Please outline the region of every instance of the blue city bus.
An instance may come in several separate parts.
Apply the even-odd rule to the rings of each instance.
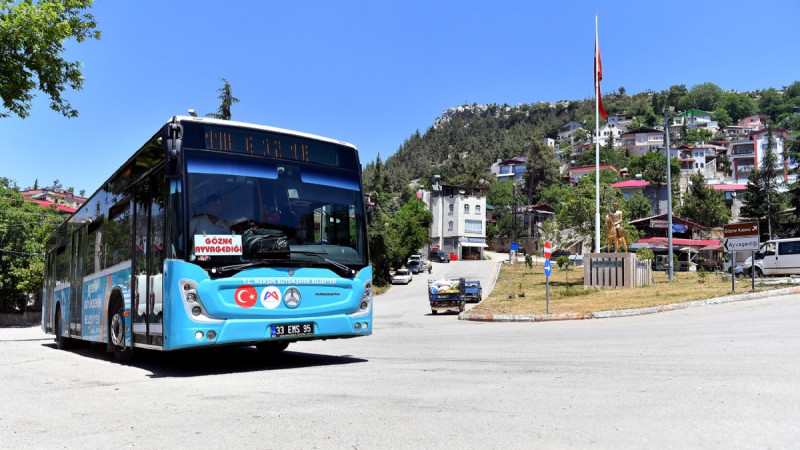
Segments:
[[[58,349],[78,340],[102,343],[122,362],[130,360],[136,348],[166,351],[225,345],[253,345],[269,355],[279,352],[295,341],[367,336],[372,332],[372,269],[369,263],[367,227],[358,151],[352,144],[303,133],[252,124],[203,118],[176,116],[166,123],[69,218],[48,238],[43,299],[42,329],[54,335]]]

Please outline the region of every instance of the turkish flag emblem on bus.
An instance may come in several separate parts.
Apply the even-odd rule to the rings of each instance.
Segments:
[[[258,297],[258,293],[254,287],[249,285],[241,285],[236,291],[234,295],[234,299],[237,305],[243,308],[249,308],[255,305],[256,301]]]

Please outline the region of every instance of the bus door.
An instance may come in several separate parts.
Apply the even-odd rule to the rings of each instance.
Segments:
[[[52,332],[54,323],[54,296],[56,280],[56,250],[54,249],[47,253],[45,261],[45,268],[44,291],[42,302],[42,327],[45,332]]]
[[[162,292],[163,280],[163,244],[165,211],[164,204],[164,178],[163,171],[159,171],[137,187],[135,195],[134,222],[134,253],[132,275],[133,290],[132,315],[134,338],[135,343],[159,347],[163,347],[163,296]]]
[[[85,239],[86,227],[82,226],[72,234],[72,250],[70,270],[70,280],[69,323],[70,335],[75,336],[82,336],[82,311],[83,303],[82,299],[83,277],[83,269],[85,249]]]

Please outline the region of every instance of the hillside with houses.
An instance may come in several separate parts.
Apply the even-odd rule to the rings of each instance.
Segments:
[[[409,190],[425,201],[435,218],[431,230],[432,246],[458,254],[475,256],[474,246],[507,252],[510,242],[525,242],[534,251],[548,228],[541,226],[549,220],[558,224],[559,244],[572,253],[582,253],[590,243],[594,206],[574,197],[594,197],[595,154],[600,153],[603,213],[616,201],[622,202],[628,229],[642,242],[656,242],[665,235],[667,206],[670,197],[666,181],[666,155],[670,156],[675,218],[673,228],[684,243],[701,245],[709,251],[719,246],[722,224],[748,220],[764,221],[762,235],[768,229],[771,236],[797,234],[797,207],[798,135],[800,131],[800,81],[787,87],[749,92],[724,91],[710,82],[687,89],[682,84],[663,91],[627,95],[623,89],[603,96],[609,118],[601,119],[596,133],[593,99],[516,105],[464,105],[446,110],[425,133],[414,132],[389,159],[370,162],[364,172],[365,189],[371,189],[379,181],[400,198],[409,198]],[[761,213],[762,194],[769,199],[771,213]],[[476,224],[476,207],[485,213],[483,224]]]

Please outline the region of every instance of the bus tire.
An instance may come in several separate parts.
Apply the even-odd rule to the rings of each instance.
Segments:
[[[274,356],[279,354],[285,350],[288,347],[289,343],[288,341],[279,341],[275,342],[261,342],[255,345],[257,349],[261,354],[269,356]]]
[[[69,348],[70,344],[70,339],[63,335],[63,328],[61,311],[60,306],[56,308],[54,329],[56,346],[59,350],[63,350]]]
[[[127,363],[132,359],[133,353],[133,348],[125,345],[125,320],[123,303],[117,296],[112,302],[109,319],[108,334],[108,341],[113,350],[115,357],[120,363]]]

